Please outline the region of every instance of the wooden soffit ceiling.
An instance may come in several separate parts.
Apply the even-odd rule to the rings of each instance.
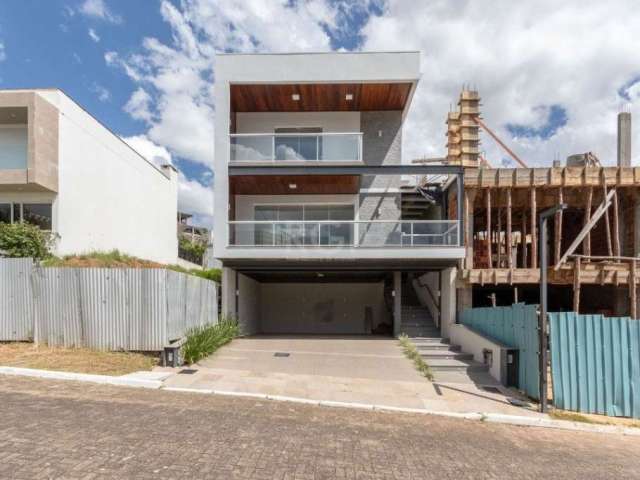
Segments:
[[[363,84],[239,84],[231,85],[231,106],[232,112],[289,112],[312,111],[365,111],[388,110],[403,110],[409,97],[412,83],[367,83]],[[347,101],[347,95],[352,95],[352,99]],[[295,95],[299,96],[299,100],[294,100]]]
[[[230,191],[232,195],[259,195],[302,194],[353,194],[359,192],[359,176],[355,175],[311,175],[307,176],[295,175],[273,175],[245,176],[230,176]],[[290,187],[295,184],[295,188]]]

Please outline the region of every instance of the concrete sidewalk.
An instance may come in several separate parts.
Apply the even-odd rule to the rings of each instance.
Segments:
[[[520,398],[517,393],[500,387],[495,391],[496,383],[486,376],[482,384],[471,383],[465,375],[452,377],[454,382],[429,382],[415,370],[411,361],[404,357],[397,340],[388,338],[356,337],[275,337],[265,336],[237,339],[194,367],[197,372],[193,374],[179,374],[177,370],[163,382],[166,387],[252,393],[315,400],[380,405],[402,408],[415,408],[454,413],[485,412],[534,417],[541,416],[537,412],[510,404],[507,397]],[[487,384],[495,389],[486,390],[483,384]]]

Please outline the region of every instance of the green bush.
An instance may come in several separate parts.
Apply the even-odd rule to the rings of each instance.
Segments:
[[[221,269],[214,268],[210,269],[204,270],[199,270],[195,269],[190,271],[191,274],[210,280],[220,283],[221,281]]]
[[[180,237],[179,242],[179,256],[184,259],[196,264],[201,265],[203,261],[203,257],[207,247],[205,244],[198,242],[191,242],[188,240]]]
[[[31,257],[35,259],[42,259],[47,258],[51,255],[50,250],[53,239],[53,235],[49,232],[43,231],[37,226],[26,223],[0,223],[0,253],[6,256],[13,257]]]
[[[182,349],[182,353],[185,363],[192,364],[209,355],[216,351],[220,347],[230,342],[234,337],[238,335],[238,326],[236,320],[222,319],[218,324],[195,327],[189,330],[186,335],[187,337]]]

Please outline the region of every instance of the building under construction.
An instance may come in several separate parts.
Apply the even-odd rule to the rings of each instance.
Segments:
[[[447,119],[447,164],[464,166],[464,244],[467,250],[465,259],[458,269],[458,309],[481,306],[508,305],[515,302],[538,303],[539,264],[538,214],[545,209],[564,203],[568,208],[557,213],[549,225],[547,250],[548,254],[549,306],[551,311],[578,311],[584,313],[600,313],[610,316],[629,315],[637,319],[637,261],[640,254],[640,168],[631,167],[631,117],[629,113],[620,113],[618,117],[618,153],[617,166],[602,166],[596,156],[591,153],[570,156],[564,166],[555,161],[553,166],[544,168],[530,168],[492,132],[480,117],[480,99],[477,91],[462,90],[456,111],[450,112]],[[492,168],[480,153],[480,129],[485,130],[520,166],[516,168]],[[455,195],[450,195],[449,202],[455,202]]]

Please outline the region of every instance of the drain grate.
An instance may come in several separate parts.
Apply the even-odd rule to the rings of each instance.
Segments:
[[[286,352],[275,352],[274,355],[274,357],[289,357],[290,355],[290,353]]]
[[[481,386],[480,388],[484,391],[491,393],[502,393],[499,388],[492,386]]]
[[[178,374],[194,374],[199,370],[195,369],[183,369],[179,371]]]

